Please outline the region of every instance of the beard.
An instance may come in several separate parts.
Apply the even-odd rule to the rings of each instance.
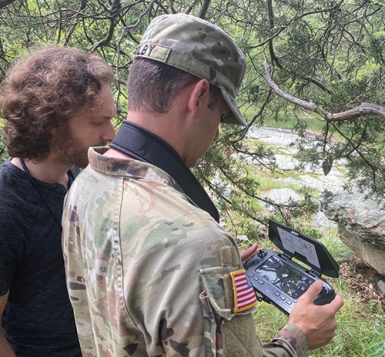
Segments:
[[[55,151],[56,155],[55,161],[61,165],[65,165],[70,167],[77,166],[80,168],[84,168],[89,164],[88,155],[88,148],[83,144],[81,140],[75,137],[67,125],[64,125],[58,132],[56,136],[52,145],[52,150]]]

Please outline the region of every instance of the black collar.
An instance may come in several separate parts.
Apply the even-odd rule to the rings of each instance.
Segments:
[[[137,160],[149,163],[160,168],[169,174],[179,185],[187,196],[200,208],[207,212],[219,223],[219,215],[218,211],[204,189],[174,149],[160,138],[144,128],[134,123],[124,120],[115,138],[111,144],[111,148],[115,149]]]

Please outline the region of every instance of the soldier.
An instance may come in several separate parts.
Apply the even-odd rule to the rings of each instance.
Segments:
[[[232,39],[217,26],[189,15],[177,14],[157,17],[150,24],[135,55],[128,82],[129,98],[128,114],[110,148],[89,149],[90,164],[79,176],[66,198],[63,220],[63,248],[66,265],[67,285],[74,310],[82,352],[84,356],[287,356],[305,356],[309,350],[326,344],[333,338],[337,324],[334,315],[344,303],[339,293],[329,305],[315,306],[313,300],[321,292],[322,284],[319,280],[304,294],[290,315],[288,323],[269,344],[263,345],[256,336],[252,314],[256,301],[252,288],[245,288],[245,299],[234,299],[242,294],[236,282],[245,278],[242,260],[254,252],[255,248],[241,256],[234,238],[220,227],[217,210],[190,170],[218,137],[219,123],[245,124],[234,100],[245,73],[245,57]]]
[[[115,107],[111,87],[113,76],[109,65],[97,56],[91,56],[78,49],[54,47],[41,49],[20,60],[11,68],[2,84],[0,98],[0,117],[5,119],[5,140],[10,158],[0,165],[0,314],[1,321],[0,336],[0,356],[61,356],[81,356],[72,309],[67,292],[61,246],[61,220],[64,197],[78,172],[73,166],[84,167],[88,164],[88,146],[105,145],[114,138],[115,132],[110,119],[115,116]]]

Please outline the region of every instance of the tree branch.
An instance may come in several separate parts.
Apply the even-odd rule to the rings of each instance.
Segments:
[[[200,0],[194,0],[187,8],[185,12],[185,14],[190,14],[190,13],[195,6],[198,2]]]
[[[303,14],[294,16],[294,18],[290,19],[286,25],[281,27],[279,30],[272,35],[266,40],[261,43],[257,44],[258,45],[249,46],[249,48],[257,48],[262,46],[269,42],[271,40],[278,36],[281,32],[285,30],[293,23],[305,17],[316,14],[326,13],[331,11],[338,7],[342,4],[344,0],[340,0],[342,1],[338,4],[329,9],[330,8],[326,9],[316,10],[304,13]]]
[[[76,28],[76,27],[80,21],[78,18],[78,16],[75,16],[74,22],[68,31],[66,38],[64,42],[64,46],[68,46],[70,39]],[[81,2],[79,6],[79,8],[76,15],[78,15],[86,8],[87,4],[87,0],[81,0]]]
[[[330,113],[324,112],[323,118],[328,121],[342,121],[359,117],[359,116],[372,115],[383,117],[385,117],[385,108],[375,104],[367,103],[361,103],[360,105],[350,110],[338,113]]]
[[[175,14],[177,13],[177,11],[174,7],[173,4],[173,0],[169,0],[169,5],[172,13]]]
[[[356,118],[360,116],[371,115],[385,117],[385,108],[375,104],[367,103],[362,103],[358,106],[354,108],[343,112],[337,113],[331,113],[327,112],[312,102],[305,101],[295,97],[287,93],[280,89],[276,83],[272,79],[272,68],[265,59],[265,70],[267,82],[277,95],[288,101],[305,109],[310,110],[322,116],[326,121],[331,122],[348,120]]]
[[[204,0],[204,1],[201,7],[199,12],[198,17],[202,19],[205,19],[205,17],[211,2],[211,0]]]
[[[305,101],[297,98],[281,90],[278,86],[272,79],[272,68],[266,60],[265,59],[264,66],[265,64],[265,69],[267,81],[270,86],[274,91],[277,94],[284,99],[297,105],[308,110],[312,110],[313,111],[317,109],[317,107],[314,103]]]
[[[278,57],[276,56],[273,45],[273,39],[270,39],[268,44],[270,56],[272,61],[280,68],[282,68],[282,66]],[[267,3],[268,13],[269,27],[272,32],[274,29],[274,15],[273,11],[272,0],[268,0]]]

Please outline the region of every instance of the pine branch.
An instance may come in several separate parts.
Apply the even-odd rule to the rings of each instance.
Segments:
[[[330,113],[324,110],[312,102],[305,101],[295,97],[290,94],[285,92],[279,88],[277,84],[273,81],[272,76],[272,68],[265,59],[265,68],[266,78],[269,85],[274,91],[278,95],[284,99],[307,110],[312,111],[320,115],[328,122],[332,122],[350,120],[356,118],[360,116],[373,115],[383,117],[385,117],[385,108],[381,106],[375,104],[369,103],[362,103],[358,106],[352,109],[343,112],[337,113]]]

